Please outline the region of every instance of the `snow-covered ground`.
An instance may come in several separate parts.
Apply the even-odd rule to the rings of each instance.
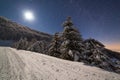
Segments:
[[[85,65],[82,63],[68,61],[59,59],[45,55],[32,52],[20,50],[12,49],[13,48],[0,47],[0,80],[120,80],[120,75],[118,74],[106,71],[103,70],[95,67]]]

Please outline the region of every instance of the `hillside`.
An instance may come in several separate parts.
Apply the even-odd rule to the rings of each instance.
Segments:
[[[90,66],[85,65],[82,63],[68,61],[59,59],[45,55],[32,52],[27,51],[19,50],[14,49],[5,47],[0,47],[0,80],[120,80],[120,75],[115,73],[110,72],[102,70],[102,69]]]
[[[41,40],[50,41],[52,37],[52,36],[46,33],[41,32],[37,31],[36,31],[25,26],[19,24],[15,22],[13,22],[10,20],[6,18],[2,17],[0,17],[0,40],[15,40],[15,41],[20,39],[22,36],[24,38],[25,36],[28,40],[32,40],[30,39],[34,38],[38,40]]]

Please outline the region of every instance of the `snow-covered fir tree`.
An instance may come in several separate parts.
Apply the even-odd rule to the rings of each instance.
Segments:
[[[56,57],[60,57],[61,53],[60,52],[60,38],[58,33],[55,33],[55,34],[51,43],[49,46],[48,55],[50,55]]]
[[[41,53],[45,54],[45,52],[44,52],[46,48],[47,44],[47,42],[45,41],[37,41],[35,42],[28,47],[27,49],[28,51],[32,51]]]
[[[26,50],[29,45],[28,42],[27,38],[21,38],[21,39],[12,45],[12,47],[19,49],[21,49]]]
[[[92,38],[85,40],[84,43],[86,45],[85,49],[86,48],[84,52],[84,56],[82,57],[84,57],[84,61],[82,62],[87,62],[89,64],[97,66],[103,69],[107,69],[106,70],[119,72],[120,68],[117,66],[120,65],[119,62],[120,64],[119,60],[113,57],[108,53],[104,52],[105,47],[104,49],[105,46],[100,42],[94,39],[90,39]]]
[[[65,59],[78,61],[80,56],[80,55],[84,49],[84,45],[82,43],[83,40],[81,36],[79,31],[74,27],[72,22],[71,17],[68,17],[67,19],[63,24],[64,29],[62,33],[62,36],[61,36],[63,40],[62,45],[61,43],[60,52],[63,53],[59,56],[63,59]]]

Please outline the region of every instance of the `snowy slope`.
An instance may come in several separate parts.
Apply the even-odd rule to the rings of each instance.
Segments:
[[[0,48],[0,80],[120,80],[120,75],[115,73],[109,72],[103,70],[98,68],[85,65],[82,63],[74,62],[63,60],[48,56],[45,55],[32,52],[20,50],[19,51],[11,48],[1,47]]]

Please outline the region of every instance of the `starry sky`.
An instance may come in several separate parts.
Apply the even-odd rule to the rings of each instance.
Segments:
[[[102,42],[103,43],[109,48],[113,50],[120,51],[120,0],[0,0],[0,16],[3,16],[8,18],[23,25],[27,26],[33,29],[51,34],[54,34],[55,32],[59,32],[63,30],[62,24],[65,20],[67,16],[71,16],[74,24],[76,28],[78,28],[82,35],[84,39],[91,38],[89,37],[94,38]],[[32,11],[34,15],[35,18],[34,21],[29,21],[25,20],[23,16],[23,12],[27,10]]]

